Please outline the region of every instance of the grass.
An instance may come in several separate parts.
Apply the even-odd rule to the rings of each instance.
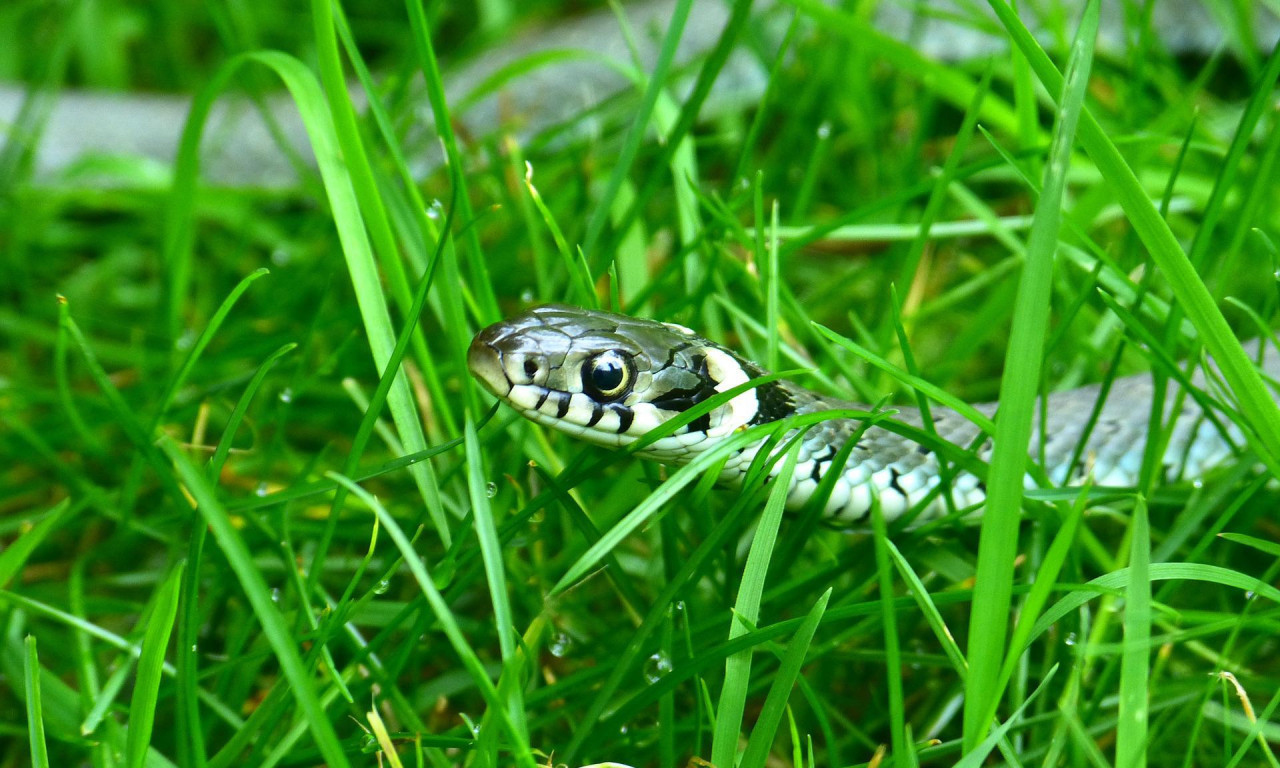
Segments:
[[[137,161],[115,161],[119,185],[85,186],[73,175],[39,183],[19,142],[0,149],[0,572],[0,765],[588,765],[744,765],[1277,766],[1280,533],[1274,514],[1280,415],[1234,341],[1275,325],[1280,228],[1275,99],[1280,53],[1171,57],[1140,14],[1128,19],[1132,52],[1041,50],[995,1],[1016,55],[944,64],[878,32],[863,15],[804,0],[782,6],[783,54],[767,46],[748,2],[729,3],[726,32],[692,62],[675,55],[690,2],[664,28],[627,30],[654,43],[657,59],[608,62],[632,84],[624,93],[529,135],[509,113],[484,136],[454,128],[478,101],[446,99],[460,60],[505,44],[535,20],[572,24],[576,5],[489,2],[469,8],[315,1],[304,10],[89,3],[66,15],[30,5],[0,11],[0,77],[56,87],[177,88],[196,93],[195,111],[165,185]],[[709,482],[728,449],[676,470],[584,446],[494,408],[464,372],[466,345],[477,328],[532,303],[566,300],[684,323],[824,392],[880,403],[957,407],[999,398],[1007,407],[995,420],[967,411],[1012,446],[1038,417],[1035,394],[1153,368],[1168,386],[1186,379],[1171,363],[1211,351],[1226,383],[1198,395],[1232,403],[1244,436],[1238,457],[1201,481],[1165,483],[1148,456],[1141,492],[1088,487],[1025,493],[1022,477],[1043,471],[1019,449],[1000,452],[987,468],[968,446],[939,446],[952,466],[986,472],[993,501],[982,527],[934,520],[910,528],[873,518],[870,533],[833,530],[806,513],[787,517],[759,462],[740,494]],[[200,183],[203,115],[238,88],[291,94],[317,150],[318,169],[291,190],[210,188]],[[417,177],[402,130],[420,117],[401,89],[419,76],[449,164]],[[698,119],[727,61],[746,55],[770,78],[762,98]],[[552,50],[510,64],[477,87],[486,92],[562,61],[599,62],[601,54]],[[354,76],[375,94],[366,115],[336,87]],[[765,430],[785,474],[797,458],[783,431]],[[1070,42],[1080,19],[1064,15],[1050,32]]]

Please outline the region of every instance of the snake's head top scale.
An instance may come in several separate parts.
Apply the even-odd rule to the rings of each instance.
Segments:
[[[634,442],[647,432],[701,402],[763,374],[758,366],[678,325],[604,312],[585,313],[576,307],[550,305],[538,307],[481,330],[470,345],[467,362],[472,373],[489,392],[535,422],[602,445],[623,446]],[[642,451],[647,457],[671,460],[687,458],[701,442],[723,436],[750,424],[771,420],[755,390],[749,390]]]

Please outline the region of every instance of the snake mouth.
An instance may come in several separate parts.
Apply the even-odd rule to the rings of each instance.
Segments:
[[[505,398],[511,390],[511,384],[504,371],[499,353],[486,340],[487,329],[475,337],[469,347],[467,357],[468,367],[470,371],[483,386],[487,390],[496,397]]]

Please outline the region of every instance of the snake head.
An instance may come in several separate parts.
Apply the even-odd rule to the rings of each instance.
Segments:
[[[756,365],[678,325],[561,305],[545,305],[483,329],[472,341],[468,353],[469,369],[486,390],[536,423],[604,445],[629,445],[654,428],[703,401],[763,373]],[[650,446],[644,453],[653,458],[677,460],[690,454],[706,438],[723,436],[753,421],[758,410],[755,392],[748,391]]]

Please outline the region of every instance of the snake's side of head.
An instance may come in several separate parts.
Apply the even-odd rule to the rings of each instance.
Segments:
[[[540,306],[483,329],[473,340],[468,351],[468,367],[485,389],[529,419],[549,427],[602,445],[624,446],[700,402],[764,373],[755,365],[682,326],[599,311],[587,311],[567,305]],[[649,457],[677,461],[697,451],[708,438],[719,438],[755,421],[759,410],[755,390],[749,390],[644,450]]]

